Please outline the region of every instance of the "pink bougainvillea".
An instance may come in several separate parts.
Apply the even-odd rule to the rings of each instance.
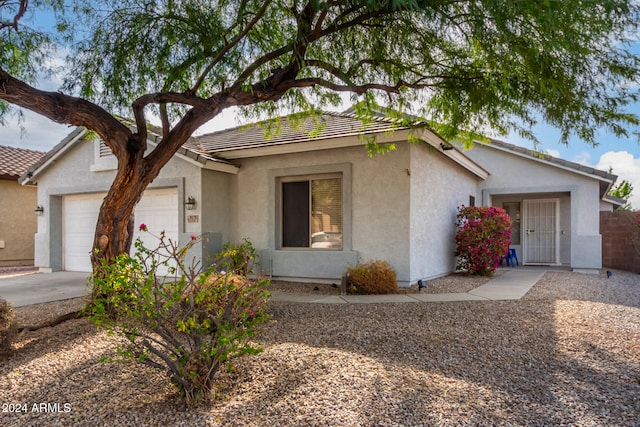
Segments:
[[[456,235],[456,255],[458,259],[457,268],[466,271],[470,274],[487,276],[493,273],[508,250],[511,242],[511,218],[503,209],[493,206],[471,207],[460,206],[457,217],[458,231]]]

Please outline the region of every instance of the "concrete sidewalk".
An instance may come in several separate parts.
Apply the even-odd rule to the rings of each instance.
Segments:
[[[394,303],[439,302],[464,301],[511,300],[517,300],[523,297],[544,274],[545,270],[514,269],[510,270],[467,293],[452,293],[430,294],[426,293],[377,295],[329,295],[297,294],[273,291],[271,300],[278,301],[308,303],[339,304]]]
[[[402,303],[466,301],[509,300],[517,300],[523,297],[542,276],[546,270],[515,269],[506,272],[483,285],[465,293],[427,294],[429,293],[377,295],[322,295],[289,293],[273,291],[271,300],[289,302],[335,304]],[[55,272],[53,273],[38,273],[4,278],[0,278],[0,297],[12,302],[15,307],[78,297],[88,295],[90,290],[87,286],[88,273],[66,272]]]

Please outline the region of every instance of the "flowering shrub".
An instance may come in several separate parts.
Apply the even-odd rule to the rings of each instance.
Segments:
[[[256,268],[260,264],[256,261],[257,257],[257,252],[249,239],[244,238],[242,242],[238,244],[226,243],[220,253],[216,254],[216,259],[220,259],[220,265],[230,271],[238,272],[238,273],[246,275],[253,274],[255,266]]]
[[[134,257],[122,254],[110,263],[105,263],[100,271],[93,275],[94,287],[98,289],[89,308],[92,319],[99,327],[105,327],[123,338],[123,345],[119,347],[118,354],[124,359],[131,359],[167,373],[188,404],[198,403],[210,397],[216,373],[222,368],[233,369],[232,359],[241,355],[257,353],[261,350],[247,342],[268,318],[265,311],[269,295],[265,288],[269,280],[254,280],[243,275],[209,270],[201,273],[195,260],[188,268],[184,264],[184,258],[189,248],[199,241],[193,237],[185,247],[179,247],[161,233],[158,247],[152,250],[145,248],[139,238],[135,244],[136,252]],[[160,265],[177,265],[169,268],[172,277],[162,277],[157,273]],[[140,229],[148,232],[146,226]]]
[[[492,274],[498,266],[500,261],[507,251],[511,242],[511,220],[508,214],[502,209],[494,206],[476,207],[470,207],[460,206],[457,216],[458,231],[456,235],[456,250],[455,254],[458,258],[457,269],[465,270],[470,274],[487,276]]]
[[[13,336],[15,333],[14,326],[15,314],[10,303],[0,297],[0,355],[11,353],[11,345]]]
[[[381,294],[398,293],[397,275],[396,272],[387,261],[376,260],[365,263],[361,263],[348,269],[347,274],[348,283],[347,284],[347,292],[353,294]]]

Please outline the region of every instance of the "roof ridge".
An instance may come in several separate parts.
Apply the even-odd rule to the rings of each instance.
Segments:
[[[403,119],[382,116],[370,115],[364,116],[353,113],[319,110],[317,114],[306,112],[296,112],[271,118],[265,119],[255,122],[248,123],[199,135],[192,137],[197,140],[206,137],[212,137],[219,134],[251,128],[260,127],[260,125],[278,120],[286,120],[291,117],[308,115],[308,117],[319,116],[329,116],[341,118],[345,118],[358,120],[362,122],[365,119],[370,119],[374,122],[392,124],[403,123]],[[414,126],[418,126],[428,124],[425,120],[413,120],[409,117],[406,119]],[[404,125],[400,127],[408,127]]]

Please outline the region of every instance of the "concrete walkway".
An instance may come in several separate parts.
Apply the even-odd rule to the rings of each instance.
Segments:
[[[271,300],[277,301],[311,303],[336,304],[399,303],[436,302],[502,300],[518,300],[523,297],[544,274],[546,270],[513,269],[466,293],[452,293],[430,294],[425,293],[407,294],[372,295],[346,295],[342,296],[334,295],[297,294],[273,291]]]
[[[289,302],[335,304],[400,303],[467,301],[505,300],[517,300],[523,297],[529,290],[544,274],[545,270],[529,270],[523,268],[510,270],[467,293],[425,294],[359,295],[348,295],[344,296],[332,295],[298,294],[273,291],[271,300]],[[56,272],[54,273],[38,273],[4,278],[0,278],[0,297],[12,302],[15,307],[79,297],[89,294],[90,290],[87,286],[88,273],[66,272]]]

